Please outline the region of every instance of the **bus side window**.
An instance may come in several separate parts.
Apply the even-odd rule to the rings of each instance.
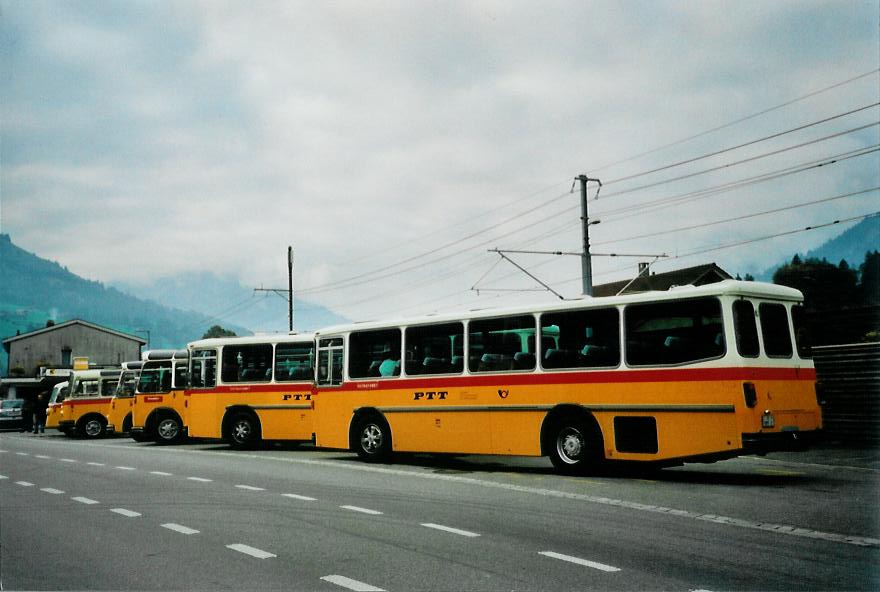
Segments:
[[[733,303],[733,310],[734,328],[736,339],[737,350],[740,356],[747,357],[757,357],[759,354],[759,346],[755,311],[752,302],[747,300],[738,300]]]
[[[399,376],[401,363],[401,329],[386,329],[383,330],[351,332],[349,347],[349,377],[354,378],[383,377]]]
[[[787,358],[792,357],[792,346],[788,320],[788,313],[785,305],[778,303],[765,303],[759,304],[759,314],[765,353],[770,357]]]
[[[809,325],[806,321],[804,309],[804,305],[794,305],[791,309],[792,322],[795,335],[795,342],[799,358],[806,359],[812,358],[812,337]]]
[[[725,349],[720,301],[716,298],[698,298],[688,300],[628,305],[625,310],[626,340],[626,361],[631,366],[653,365],[674,365],[718,358],[724,355]]]
[[[541,316],[542,346],[542,367],[546,369],[605,367],[617,367],[620,362],[619,314],[616,308],[605,309],[546,313]]]
[[[536,329],[534,316],[529,315],[522,316],[474,320],[469,323],[469,371],[474,372],[489,372],[519,370],[531,370],[535,368],[536,358],[534,349]]]

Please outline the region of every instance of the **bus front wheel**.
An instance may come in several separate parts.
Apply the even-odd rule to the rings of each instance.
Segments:
[[[585,422],[572,418],[558,421],[551,432],[548,452],[552,463],[559,472],[567,474],[578,474],[594,469],[598,466],[602,450],[601,440]]]
[[[254,416],[248,413],[239,413],[233,417],[229,424],[228,437],[231,446],[241,449],[252,448],[260,438],[259,433],[259,429]]]
[[[165,415],[160,418],[156,425],[155,432],[155,439],[158,444],[171,444],[176,442],[181,438],[182,432],[182,427],[180,421],[176,418],[169,415]]]
[[[355,451],[362,460],[369,462],[379,462],[387,459],[390,455],[392,450],[390,429],[387,423],[380,417],[371,415],[359,418],[355,425],[353,442]]]
[[[103,435],[106,423],[103,420],[96,417],[88,417],[80,425],[78,429],[79,435],[91,439],[97,438]]]

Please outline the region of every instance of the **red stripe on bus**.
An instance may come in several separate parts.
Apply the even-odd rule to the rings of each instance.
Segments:
[[[433,377],[422,379],[392,379],[353,381],[331,390],[356,391],[366,390],[449,387],[472,387],[505,385],[608,384],[664,382],[708,382],[769,380],[814,381],[816,376],[815,369],[773,368],[749,368],[735,367],[727,368],[642,370],[612,371],[532,373],[516,374],[500,374]]]
[[[67,400],[62,404],[72,406],[92,404],[103,403],[108,403],[112,400],[108,396],[107,398],[103,398],[82,400],[76,401]]]

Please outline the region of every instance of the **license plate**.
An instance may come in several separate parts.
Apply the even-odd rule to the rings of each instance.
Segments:
[[[762,428],[771,428],[775,427],[775,420],[773,416],[768,414],[762,416]]]

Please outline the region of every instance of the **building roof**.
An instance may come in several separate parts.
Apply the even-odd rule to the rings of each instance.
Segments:
[[[148,342],[137,336],[128,334],[79,319],[74,319],[65,322],[26,333],[3,339],[2,342],[5,348],[12,342],[33,337],[38,335],[68,327],[75,325],[80,325],[136,342],[143,346]]]
[[[664,291],[676,286],[692,285],[697,286],[719,282],[733,277],[713,262],[712,263],[661,273],[640,276],[633,280],[627,280],[594,286],[593,291],[593,296],[612,296],[622,292],[628,294],[652,291]]]

